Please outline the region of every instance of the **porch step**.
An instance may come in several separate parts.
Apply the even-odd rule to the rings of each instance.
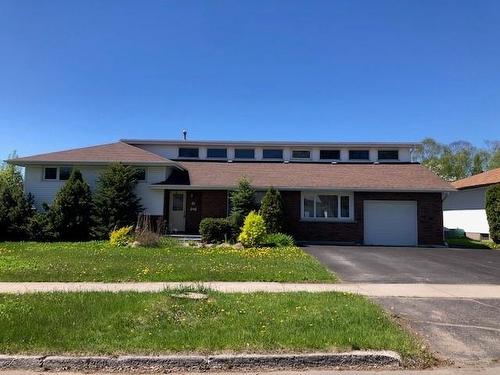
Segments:
[[[201,235],[180,234],[179,234],[167,234],[166,237],[174,238],[180,241],[197,241],[197,242],[201,241]]]

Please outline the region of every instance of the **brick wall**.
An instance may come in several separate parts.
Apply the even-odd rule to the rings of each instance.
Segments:
[[[332,241],[363,244],[363,206],[364,200],[408,200],[417,201],[418,229],[418,240],[420,245],[433,245],[442,244],[442,232],[443,228],[442,215],[442,202],[440,193],[391,193],[369,192],[358,192],[354,194],[354,222],[313,222],[301,221],[301,204],[300,199],[301,195],[299,191],[282,191],[281,193],[285,204],[286,230],[294,235],[297,240],[316,241]],[[186,208],[186,233],[198,233],[199,224],[202,218],[209,217],[227,217],[227,192],[220,190],[215,191],[208,190],[204,191],[187,191]]]
[[[205,191],[187,191],[186,204],[186,233],[193,234],[198,233],[200,222],[202,218],[211,217],[227,217],[227,192],[220,190],[207,190]]]
[[[309,222],[300,220],[301,211],[300,192],[294,191],[283,191],[282,195],[285,203],[287,230],[295,236],[297,240],[350,242],[363,244],[363,200],[410,200],[417,201],[418,239],[420,245],[427,245],[442,244],[442,232],[443,228],[442,217],[442,202],[440,193],[395,193],[359,192],[354,194],[354,222],[345,223],[337,222]]]

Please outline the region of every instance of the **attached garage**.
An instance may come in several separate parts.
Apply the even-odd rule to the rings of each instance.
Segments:
[[[417,210],[417,201],[373,200],[364,200],[364,244],[369,245],[415,246],[418,245]]]

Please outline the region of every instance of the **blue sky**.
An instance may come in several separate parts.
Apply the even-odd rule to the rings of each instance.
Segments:
[[[192,139],[363,141],[415,141],[431,135],[444,143],[463,138],[481,146],[484,139],[500,139],[500,1],[395,0],[391,1],[278,0],[140,1],[115,0],[83,1],[0,0],[0,154],[2,158],[15,149],[22,155],[109,142],[122,138],[180,138],[182,129],[186,127]]]

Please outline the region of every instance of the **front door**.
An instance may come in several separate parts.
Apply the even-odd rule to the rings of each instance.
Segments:
[[[186,191],[170,191],[169,208],[169,230],[171,233],[184,232],[185,230],[186,203]]]

